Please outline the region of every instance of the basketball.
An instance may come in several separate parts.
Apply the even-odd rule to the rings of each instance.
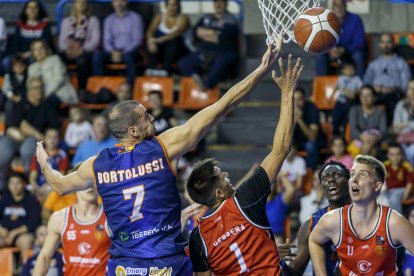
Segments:
[[[311,8],[304,11],[297,19],[294,25],[294,34],[297,44],[307,52],[317,54],[328,52],[331,49],[338,43],[341,32],[341,25],[336,15],[328,9],[319,7],[315,8]]]

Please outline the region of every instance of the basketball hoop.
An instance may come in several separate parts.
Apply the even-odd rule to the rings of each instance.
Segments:
[[[267,44],[274,44],[272,37],[273,32],[277,35],[283,31],[284,33],[283,41],[287,43],[291,41],[295,41],[294,37],[293,26],[298,16],[304,11],[309,8],[318,7],[320,0],[258,0],[260,10],[261,10],[263,18],[263,22],[267,36],[266,40]]]

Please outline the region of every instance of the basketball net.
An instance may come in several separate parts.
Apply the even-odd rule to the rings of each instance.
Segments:
[[[297,18],[301,13],[307,9],[319,6],[320,0],[258,0],[260,10],[261,10],[263,18],[263,22],[267,36],[266,40],[267,44],[275,44],[272,38],[273,32],[277,37],[283,30],[284,34],[283,40],[286,44],[291,41],[295,41],[294,37],[293,26]]]

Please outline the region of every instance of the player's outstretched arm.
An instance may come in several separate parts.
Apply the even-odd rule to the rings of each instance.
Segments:
[[[38,142],[36,152],[37,160],[41,168],[41,170],[46,179],[48,184],[59,194],[65,194],[80,190],[83,190],[93,186],[93,173],[92,175],[93,163],[95,157],[92,157],[82,163],[77,170],[67,175],[63,175],[58,171],[52,168],[48,161],[49,157],[44,148],[42,142]]]
[[[280,168],[290,149],[291,145],[293,125],[293,96],[297,81],[303,69],[303,66],[299,58],[293,68],[292,67],[291,55],[289,55],[287,68],[285,71],[283,62],[281,58],[279,58],[279,65],[281,73],[281,77],[277,77],[275,71],[272,72],[272,78],[281,90],[281,106],[279,120],[274,137],[272,150],[268,156],[264,160],[261,165],[267,174],[271,183],[273,183],[279,172]]]
[[[394,211],[392,211],[389,221],[389,226],[390,234],[392,241],[394,245],[402,244],[405,249],[409,250],[411,254],[414,254],[414,226],[411,225],[408,220],[398,213]]]
[[[41,276],[46,275],[49,268],[50,262],[60,243],[61,239],[60,233],[63,227],[64,222],[65,218],[65,210],[61,210],[52,214],[48,223],[47,231],[47,235],[43,246],[36,261],[36,263],[33,272],[33,276]]]
[[[277,47],[273,48],[269,45],[266,52],[263,57],[260,66],[253,72],[243,80],[234,86],[218,101],[214,104],[203,109],[187,121],[184,125],[173,128],[162,133],[159,137],[166,149],[168,155],[171,160],[175,160],[195,147],[211,128],[214,125],[222,118],[239,104],[243,97],[249,93],[257,84],[264,75],[268,72],[280,53],[282,42],[282,36],[279,36],[276,43]]]

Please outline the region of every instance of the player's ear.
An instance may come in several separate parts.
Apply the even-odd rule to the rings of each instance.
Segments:
[[[132,136],[134,137],[138,137],[140,134],[136,126],[130,126],[128,129],[128,133]]]
[[[384,182],[378,181],[376,181],[374,187],[375,192],[377,192],[379,194],[381,190],[383,185],[384,185]]]
[[[219,188],[217,188],[216,191],[216,199],[223,200],[221,199],[226,199],[225,193],[224,193],[223,189]]]

